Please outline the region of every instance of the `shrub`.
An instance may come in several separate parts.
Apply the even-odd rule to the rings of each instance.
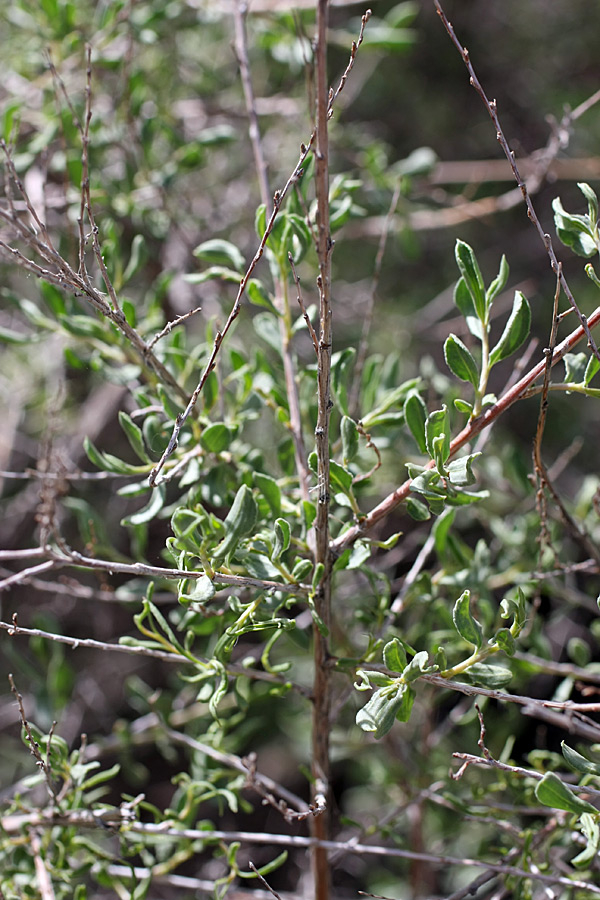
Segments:
[[[598,764],[580,741],[597,741],[592,695],[600,677],[593,661],[598,565],[598,477],[591,463],[583,476],[571,466],[577,429],[583,430],[600,358],[592,333],[600,308],[585,316],[538,217],[498,116],[440,6],[435,4],[493,124],[554,274],[554,301],[533,309],[524,286],[511,284],[508,255],[498,252],[492,270],[473,241],[455,240],[454,319],[431,356],[401,345],[426,321],[380,307],[376,292],[397,219],[418,227],[418,193],[432,176],[436,154],[424,147],[390,166],[381,142],[338,120],[363,54],[410,53],[417,5],[403,2],[380,15],[334,21],[329,40],[339,73],[330,88],[327,60],[327,2],[292,13],[218,9],[176,2],[88,4],[59,1],[13,7],[4,40],[19,39],[20,51],[4,105],[5,198],[2,204],[4,391],[8,399],[1,590],[11,590],[1,625],[8,678],[31,761],[7,739],[0,887],[4,897],[169,896],[237,893],[246,879],[272,893],[302,889],[307,852],[311,858],[316,899],[365,891],[461,897],[501,881],[503,896],[587,896],[598,893]],[[571,213],[554,200],[556,234],[575,254],[592,259],[600,249],[597,194],[581,180],[586,213]],[[549,464],[545,440],[554,409],[568,418],[560,454]],[[361,329],[345,313],[336,288],[351,302],[351,279],[367,269],[372,277],[357,290]],[[377,256],[344,251],[346,235],[366,236],[377,228]],[[533,174],[541,182],[562,146],[555,131]],[[520,426],[501,429],[517,403],[530,411]],[[304,114],[297,86],[304,73],[313,103]],[[464,215],[481,215],[491,207],[477,199],[463,203]],[[550,730],[542,746],[528,719]],[[590,262],[584,268],[594,289],[600,282]],[[583,112],[565,113],[565,131]]]

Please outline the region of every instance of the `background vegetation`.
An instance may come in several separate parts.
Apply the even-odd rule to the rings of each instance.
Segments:
[[[575,312],[532,223],[491,119],[432,3],[375,2],[355,57],[363,6],[337,2],[329,10],[327,81],[335,90],[352,62],[329,123],[329,153],[314,154],[319,75],[316,4],[255,0],[248,11],[235,2],[18,0],[0,11],[4,72],[0,89],[5,197],[0,203],[2,395],[0,548],[2,720],[0,887],[3,897],[333,896],[583,898],[600,892],[596,721],[598,606],[597,350],[579,338],[560,344],[582,321],[597,322],[598,278],[584,266],[599,251],[594,186],[600,177],[597,48],[600,11],[586,2],[449,2],[445,9],[499,118],[545,232],[551,234]],[[283,202],[266,241],[274,193],[286,187]],[[327,213],[336,244],[329,255],[323,220]],[[246,292],[224,338],[241,280]],[[532,371],[515,404],[510,390]],[[334,339],[326,340],[330,299]],[[198,385],[198,403],[181,416]]]

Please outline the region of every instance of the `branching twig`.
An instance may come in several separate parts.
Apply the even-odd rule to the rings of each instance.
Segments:
[[[138,563],[123,563],[86,556],[76,551],[65,548],[65,554],[40,548],[32,554],[42,556],[50,554],[52,559],[38,565],[19,572],[0,582],[0,591],[12,584],[44,571],[72,566],[152,578],[179,579],[183,578],[194,579],[204,577],[204,570],[194,570],[174,569]],[[252,587],[268,591],[279,591],[306,596],[311,590],[310,585],[298,584],[289,584],[259,579],[249,576],[239,576],[216,572],[214,582],[239,587]],[[11,558],[19,551],[5,551],[11,554]]]
[[[147,344],[147,351],[150,351],[154,347],[156,343],[172,331],[172,329],[179,325],[197,313],[201,311],[201,307],[197,307],[184,314],[177,316],[174,320],[167,322],[163,329],[152,338]]]
[[[73,649],[84,648],[120,653],[156,659],[168,663],[183,665],[201,665],[210,668],[211,660],[198,657],[191,659],[179,654],[138,645],[118,644],[99,641],[88,638],[75,638],[60,634],[56,634],[39,629],[22,627],[17,624],[15,614],[12,623],[0,621],[0,630],[7,631],[9,635],[13,636],[17,635],[42,638],[71,646]],[[310,696],[310,691],[302,686],[291,683],[289,680],[265,671],[237,664],[231,663],[226,666],[226,671],[232,675],[242,675],[250,679],[270,682],[281,685],[292,684],[293,689],[304,696]]]

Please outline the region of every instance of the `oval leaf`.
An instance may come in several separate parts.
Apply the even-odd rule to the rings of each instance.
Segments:
[[[447,366],[454,375],[461,380],[470,382],[476,388],[479,381],[479,373],[476,361],[464,343],[455,334],[450,334],[444,345],[444,355]]]
[[[238,272],[243,272],[245,268],[245,260],[239,249],[234,245],[228,241],[221,239],[212,239],[202,243],[194,249],[194,255],[198,258],[209,262],[216,265],[221,265],[230,266]]]
[[[458,633],[464,640],[473,645],[479,650],[483,640],[481,624],[472,616],[470,609],[470,591],[466,589],[457,600],[453,610],[453,622]]]

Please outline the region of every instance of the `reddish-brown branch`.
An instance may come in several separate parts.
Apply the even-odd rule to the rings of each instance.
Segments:
[[[501,396],[496,403],[476,418],[471,420],[453,440],[450,446],[450,458],[481,432],[492,424],[513,404],[520,399],[530,386],[544,373],[548,361],[544,358]],[[384,519],[401,503],[407,498],[410,492],[411,479],[408,479],[377,505],[360,523],[350,528],[331,543],[332,552],[337,556],[346,547],[350,545],[357,539],[367,533],[378,523]],[[559,344],[552,355],[551,366],[556,365],[585,335],[583,326],[579,326]],[[600,322],[600,306],[586,319],[589,330]],[[431,461],[429,467],[434,466]]]

